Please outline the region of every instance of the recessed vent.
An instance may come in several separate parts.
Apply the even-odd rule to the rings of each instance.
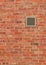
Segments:
[[[29,26],[36,26],[36,18],[34,17],[27,17],[26,20],[26,25]]]

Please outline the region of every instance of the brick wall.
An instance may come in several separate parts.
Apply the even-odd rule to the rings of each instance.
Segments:
[[[0,0],[0,65],[46,65],[46,0]],[[36,20],[36,26],[34,27],[30,27],[26,26],[26,18],[29,16],[35,16]]]

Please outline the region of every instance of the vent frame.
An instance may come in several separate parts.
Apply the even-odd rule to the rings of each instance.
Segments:
[[[34,16],[27,16],[26,19],[26,26],[29,27],[36,27],[36,21],[36,17]],[[34,23],[35,21],[35,24],[33,25],[31,25],[27,24],[28,20],[27,22],[27,18],[34,18],[35,19]]]

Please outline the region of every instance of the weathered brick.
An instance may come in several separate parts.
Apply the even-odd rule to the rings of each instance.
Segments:
[[[0,0],[0,65],[46,65],[46,0],[41,0],[43,1],[37,0]],[[35,16],[36,20],[36,26],[31,27],[33,26],[30,26],[28,27],[26,23],[27,19],[27,17],[32,17],[30,16]]]

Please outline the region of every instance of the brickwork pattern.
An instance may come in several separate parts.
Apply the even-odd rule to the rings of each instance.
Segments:
[[[0,0],[0,65],[46,65],[46,0]],[[30,16],[35,16],[36,18],[36,26],[34,27],[27,27],[26,24],[26,17],[27,17]]]

